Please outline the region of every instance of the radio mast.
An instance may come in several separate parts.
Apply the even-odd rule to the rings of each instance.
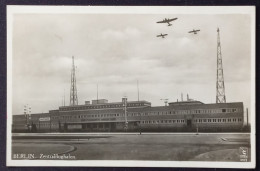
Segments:
[[[137,79],[137,88],[138,98],[138,102],[139,100],[139,81]]]
[[[72,56],[72,63],[71,78],[71,82],[70,97],[70,105],[73,106],[78,105],[77,91],[76,82],[75,68],[74,61],[74,56]]]
[[[218,33],[217,38],[217,73],[216,90],[216,103],[226,103],[225,88],[224,81],[224,77],[222,61],[221,47],[220,40],[219,27],[217,30]]]

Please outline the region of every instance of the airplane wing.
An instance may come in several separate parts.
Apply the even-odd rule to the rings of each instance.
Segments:
[[[157,35],[157,37],[161,37],[163,35]]]
[[[190,31],[187,33],[193,33],[195,31]]]
[[[175,18],[167,20],[169,22],[176,20],[178,18]]]
[[[159,21],[156,23],[167,23],[164,21]]]
[[[169,34],[165,34],[162,36],[167,36]]]

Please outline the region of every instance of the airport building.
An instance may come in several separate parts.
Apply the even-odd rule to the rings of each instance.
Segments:
[[[205,104],[199,101],[190,100],[168,103],[168,106],[159,106],[153,107],[149,101],[127,101],[127,98],[123,98],[121,102],[109,102],[106,99],[94,100],[83,105],[71,106],[62,106],[58,109],[49,111],[49,113],[35,114],[31,114],[30,118],[26,117],[23,115],[13,115],[13,132],[19,132],[28,131],[28,125],[31,126],[30,130],[34,132],[94,132],[99,131],[103,132],[138,131],[151,131],[156,132],[165,131],[169,132],[184,131],[212,131],[216,132],[221,131],[241,131],[243,128],[244,119],[243,112],[244,111],[242,102],[231,103]]]

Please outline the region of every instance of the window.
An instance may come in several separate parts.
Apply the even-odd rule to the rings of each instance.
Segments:
[[[222,113],[225,113],[226,111],[226,109],[222,109]]]

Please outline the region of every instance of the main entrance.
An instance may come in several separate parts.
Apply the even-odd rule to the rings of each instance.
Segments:
[[[191,119],[187,119],[187,127],[191,127],[192,125],[192,120]]]

